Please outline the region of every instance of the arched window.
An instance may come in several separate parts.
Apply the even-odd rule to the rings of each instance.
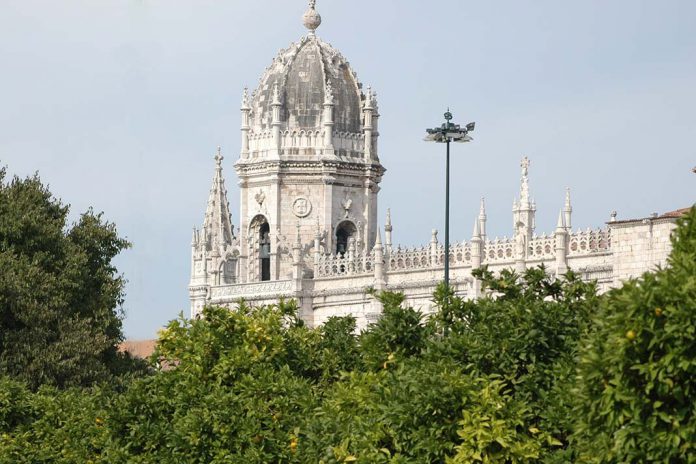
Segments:
[[[266,222],[261,225],[259,229],[259,252],[261,275],[261,281],[268,281],[271,279],[270,254],[270,225]]]
[[[355,235],[357,231],[356,227],[352,222],[348,221],[342,221],[338,226],[336,230],[336,255],[341,254],[342,255],[347,252],[349,239]]]
[[[262,281],[266,281],[271,280],[271,268],[270,257],[271,251],[270,228],[268,221],[264,215],[257,215],[251,221],[249,227],[249,241],[252,246],[251,250],[252,256],[251,255],[250,277],[252,281],[258,279]]]

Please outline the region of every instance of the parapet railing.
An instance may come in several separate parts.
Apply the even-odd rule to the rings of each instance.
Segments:
[[[439,243],[432,243],[424,246],[407,248],[398,247],[390,251],[384,250],[384,268],[386,272],[394,272],[414,270],[427,270],[444,266],[444,246]],[[314,277],[331,277],[368,274],[374,272],[374,252],[367,253],[353,253],[321,255],[314,265]],[[610,230],[606,229],[588,230],[571,233],[568,238],[567,257],[586,256],[609,251],[611,246]],[[494,264],[498,265],[515,263],[517,243],[512,238],[492,239],[483,243],[482,264]],[[543,234],[532,238],[528,245],[526,261],[554,261],[556,252],[556,236]],[[472,242],[460,242],[451,245],[449,256],[451,266],[467,267],[472,265]]]
[[[572,257],[591,254],[598,252],[607,251],[611,249],[611,234],[609,229],[588,229],[584,231],[578,231],[571,234],[569,238],[568,251],[568,256]]]

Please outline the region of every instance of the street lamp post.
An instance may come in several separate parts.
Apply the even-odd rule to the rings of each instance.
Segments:
[[[469,123],[463,128],[458,125],[451,122],[452,118],[452,114],[448,109],[444,116],[446,122],[439,127],[431,129],[426,129],[427,134],[424,140],[427,141],[441,143],[446,143],[446,182],[445,215],[445,246],[444,269],[444,278],[445,290],[449,292],[449,201],[450,179],[450,143],[454,142],[459,143],[469,142],[473,139],[467,134],[475,129],[475,122]]]

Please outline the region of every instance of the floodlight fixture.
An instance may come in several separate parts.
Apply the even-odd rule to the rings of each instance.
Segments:
[[[430,129],[426,129],[426,135],[424,140],[429,142],[446,143],[446,168],[445,221],[445,239],[444,262],[444,280],[445,288],[449,293],[449,201],[450,179],[450,143],[462,143],[469,142],[473,140],[468,134],[474,130],[475,126],[475,122],[469,122],[463,129],[460,125],[450,122],[454,118],[448,108],[444,115],[445,121],[440,127]]]

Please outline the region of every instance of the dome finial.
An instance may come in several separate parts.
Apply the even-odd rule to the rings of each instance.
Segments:
[[[316,0],[309,0],[309,8],[303,16],[303,23],[306,28],[310,31],[310,34],[314,34],[316,29],[320,26],[321,22],[321,17],[316,10]]]

